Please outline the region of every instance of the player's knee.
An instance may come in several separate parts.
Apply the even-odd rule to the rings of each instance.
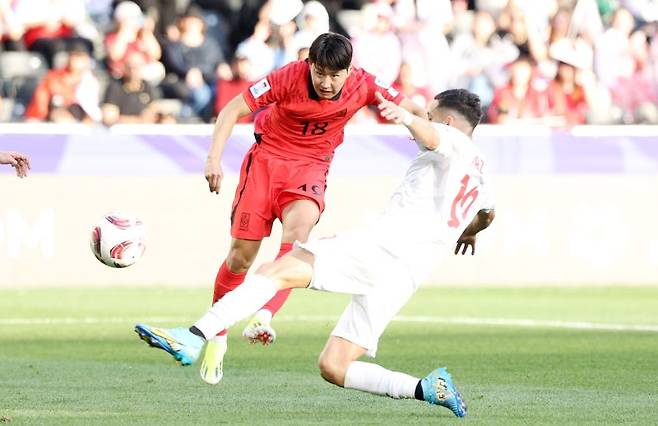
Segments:
[[[227,255],[226,263],[230,271],[234,273],[243,273],[247,271],[251,266],[254,260],[253,257],[239,249],[231,249],[228,256]]]
[[[305,223],[298,224],[283,231],[282,240],[287,241],[299,241],[303,242],[307,241],[315,222],[311,222]]]
[[[347,365],[342,360],[322,354],[318,361],[318,365],[321,377],[331,383],[340,386],[344,386],[345,371],[346,373]]]

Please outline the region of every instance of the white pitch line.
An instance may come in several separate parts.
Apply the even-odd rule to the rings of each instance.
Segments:
[[[582,330],[621,331],[652,332],[658,332],[658,324],[623,324],[565,321],[522,319],[461,317],[408,316],[396,316],[393,321],[397,322],[469,325],[497,326],[535,328],[554,328]],[[135,322],[135,318],[108,317],[104,318],[98,317],[89,317],[79,318],[66,317],[62,318],[0,318],[0,326],[19,325],[62,325],[85,324],[131,324]],[[276,322],[337,322],[338,316],[298,315],[284,315],[276,318]],[[139,322],[152,323],[190,323],[193,318],[185,317],[142,317]]]
[[[557,328],[583,330],[626,331],[635,331],[658,332],[658,325],[654,324],[624,324],[602,323],[566,321],[544,320],[520,319],[494,318],[480,318],[464,317],[444,318],[417,316],[411,316],[407,317],[399,317],[399,321],[414,322],[422,322],[445,323],[464,325],[478,325],[501,326],[525,327],[544,328]]]
[[[625,331],[635,331],[658,332],[658,325],[652,324],[640,324],[636,325],[628,324],[601,323],[545,320],[496,318],[456,317],[410,316],[396,316],[393,321],[400,322],[428,323],[466,325],[504,326],[536,328],[558,328],[584,330]],[[277,317],[276,321],[324,321],[337,320],[337,317],[321,316],[305,316],[287,316]]]
[[[15,325],[64,325],[87,324],[116,324],[131,323],[136,322],[134,318],[107,317],[103,318],[93,317],[74,318],[70,317],[63,317],[61,318],[0,318],[0,326]],[[159,323],[178,322],[189,322],[191,318],[179,317],[152,317],[148,318],[143,318],[143,322]]]

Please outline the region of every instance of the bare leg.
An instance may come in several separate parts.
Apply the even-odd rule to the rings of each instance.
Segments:
[[[379,395],[385,395],[394,398],[416,398],[416,391],[420,384],[420,379],[403,373],[388,370],[376,364],[356,361],[366,353],[366,349],[340,337],[330,336],[325,347],[320,356],[319,361],[320,374],[327,381],[342,387],[354,389]]]
[[[213,298],[212,302],[213,304],[223,297],[227,293],[233,290],[243,282],[247,272],[255,259],[261,245],[261,241],[246,240],[240,239],[232,239],[229,254],[218,270],[215,281],[214,286]],[[227,330],[223,330],[218,334],[225,335]]]
[[[261,245],[261,241],[257,241],[236,239],[232,239],[228,256],[219,269],[215,279],[213,297],[213,304],[227,293],[235,288],[242,283],[247,272],[255,259]]]
[[[366,349],[355,344],[343,338],[335,336],[330,336],[323,350],[320,355],[318,363],[321,376],[328,382],[344,387],[345,375],[350,364],[358,359],[366,353]]]
[[[292,247],[291,244],[295,241],[306,242],[313,227],[318,220],[320,215],[319,209],[316,203],[310,200],[298,200],[290,203],[285,207],[282,213],[282,225],[283,231],[281,249],[277,258],[281,257],[287,253]],[[285,302],[290,294],[291,289],[282,289],[269,301],[262,307],[261,311],[266,310],[270,317],[276,314]]]
[[[226,263],[230,271],[234,273],[246,273],[253,263],[260,248],[262,241],[258,240],[250,240],[238,239],[232,238],[231,245],[228,255],[226,259]]]

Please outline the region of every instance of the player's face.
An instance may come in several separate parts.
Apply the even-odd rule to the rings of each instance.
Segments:
[[[328,70],[315,66],[315,64],[311,64],[311,77],[313,86],[318,96],[322,99],[330,99],[337,95],[343,87],[347,78],[350,73],[350,69],[336,70]]]
[[[453,125],[455,121],[455,117],[449,113],[449,111],[439,107],[437,100],[433,100],[428,107],[428,120],[432,122],[444,124],[449,126]]]

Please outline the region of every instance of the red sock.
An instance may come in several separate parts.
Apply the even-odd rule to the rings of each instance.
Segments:
[[[223,297],[227,293],[233,290],[241,284],[244,280],[246,273],[234,273],[230,271],[225,260],[220,267],[216,276],[214,285],[213,304]],[[223,330],[217,335],[225,335],[228,330]]]
[[[276,260],[278,259],[292,250],[293,246],[293,243],[281,243],[280,249],[275,259]]]
[[[273,316],[278,312],[283,305],[287,299],[292,289],[284,289],[277,292],[261,309],[269,310]],[[278,259],[293,249],[293,243],[282,243],[279,252],[275,258]]]

